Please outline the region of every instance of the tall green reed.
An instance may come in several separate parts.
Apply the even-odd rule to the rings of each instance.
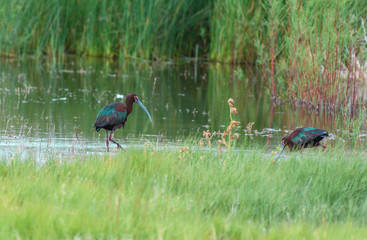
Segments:
[[[360,19],[352,15],[358,16],[358,5],[352,1],[308,1],[301,4],[297,1],[289,1],[287,5],[288,19],[287,29],[284,39],[284,58],[278,63],[280,69],[286,69],[287,92],[285,95],[300,105],[306,104],[318,108],[333,111],[342,106],[348,105],[352,107],[361,102],[359,101],[356,89],[365,81],[361,74],[362,68],[358,67],[361,62],[365,61],[364,53],[358,42],[361,36],[361,30]]]
[[[3,54],[10,53],[24,54],[31,53],[45,54],[55,56],[67,53],[75,53],[79,55],[86,55],[112,57],[118,56],[149,59],[164,59],[176,57],[183,53],[194,52],[196,45],[204,42],[202,32],[208,29],[208,7],[210,6],[206,0],[196,1],[191,0],[187,1],[167,0],[149,1],[145,0],[133,1],[88,1],[84,0],[78,1],[53,1],[37,0],[24,1],[16,0],[14,1],[1,1],[0,14],[1,21],[0,44],[0,50]]]
[[[241,1],[235,0],[213,1],[204,0],[194,1],[163,0],[153,1],[144,0],[132,1],[95,1],[70,1],[22,0],[8,1],[2,0],[0,6],[0,55],[33,54],[63,57],[67,54],[72,54],[124,59],[129,58],[138,58],[154,60],[164,60],[185,57],[205,58],[216,61],[230,63],[252,63],[263,68],[263,78],[269,79],[269,93],[275,98],[279,95],[285,98],[289,98],[301,105],[307,104],[317,108],[326,108],[331,111],[343,105],[355,106],[363,100],[357,90],[365,81],[365,70],[362,66],[366,60],[365,45],[366,33],[362,24],[367,11],[367,7],[357,1],[338,0],[326,1],[303,1],[293,0],[284,2],[279,0],[255,1],[251,0]]]
[[[365,108],[361,108],[355,113],[346,107],[342,108],[342,114],[338,115],[335,120],[335,126],[337,130],[337,137],[341,139],[341,141],[337,141],[341,148],[351,150],[355,152],[359,150],[364,151],[366,146],[365,142],[361,141],[361,131],[366,128],[367,123],[366,119],[367,113]]]
[[[215,1],[211,15],[210,34],[210,50],[209,55],[210,59],[221,62],[232,63],[241,63],[254,61],[255,56],[253,39],[258,35],[262,33],[263,28],[262,20],[264,12],[261,6],[261,2],[249,0],[244,1],[228,0],[222,1]]]

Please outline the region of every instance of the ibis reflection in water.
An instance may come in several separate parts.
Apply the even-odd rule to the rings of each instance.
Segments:
[[[152,119],[149,113],[145,107],[140,101],[136,94],[130,92],[126,98],[125,105],[121,103],[112,103],[107,105],[100,110],[95,121],[94,126],[97,132],[102,128],[106,130],[106,142],[107,152],[109,149],[109,141],[110,141],[116,144],[118,148],[122,148],[120,144],[116,142],[113,138],[113,133],[115,130],[125,126],[127,119],[128,115],[132,112],[133,108],[133,103],[135,102],[145,111],[149,118],[152,123]],[[111,131],[110,136],[109,131]]]

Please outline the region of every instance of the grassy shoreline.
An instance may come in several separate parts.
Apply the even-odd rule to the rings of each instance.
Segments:
[[[233,151],[225,152],[220,156],[214,152],[198,149],[183,148],[179,149],[159,150],[149,146],[144,149],[130,149],[109,155],[82,157],[71,160],[52,159],[41,166],[32,160],[21,162],[15,160],[11,163],[2,162],[0,166],[0,220],[0,235],[8,239],[17,238],[112,238],[214,239],[303,238],[307,239],[320,237],[330,239],[360,238],[366,235],[367,198],[366,183],[367,161],[362,153],[348,154],[337,149],[324,152],[317,149],[311,149],[302,153],[291,153],[277,165],[271,161],[271,155],[260,149],[243,152]]]

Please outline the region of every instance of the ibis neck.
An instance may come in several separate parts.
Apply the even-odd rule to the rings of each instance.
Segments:
[[[133,108],[133,106],[134,100],[132,99],[126,99],[126,101],[127,115],[128,115],[132,112]]]
[[[286,146],[290,144],[291,141],[288,135],[287,137],[283,138],[284,140],[284,145]]]

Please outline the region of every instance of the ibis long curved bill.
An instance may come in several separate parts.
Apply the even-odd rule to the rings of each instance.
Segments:
[[[145,106],[141,103],[139,99],[137,99],[135,100],[138,105],[145,111],[148,116],[150,120],[151,123],[152,121],[152,119],[148,111]]]

